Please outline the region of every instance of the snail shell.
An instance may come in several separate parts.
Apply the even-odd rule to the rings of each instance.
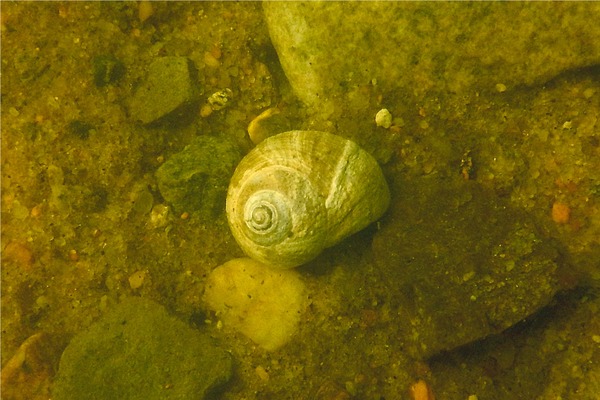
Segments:
[[[234,237],[246,254],[258,261],[274,266],[285,268],[295,267],[313,259],[326,248],[332,246],[348,236],[359,231],[382,216],[388,207],[390,199],[388,187],[382,172],[375,159],[354,142],[329,133],[314,131],[289,131],[266,139],[245,156],[237,167],[229,186],[226,205],[228,221]]]

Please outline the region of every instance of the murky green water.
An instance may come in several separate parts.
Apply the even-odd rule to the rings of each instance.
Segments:
[[[600,244],[599,33],[592,21],[600,12],[596,3],[350,3],[298,5],[216,2],[69,2],[2,2],[2,388],[6,399],[43,399],[50,397],[64,348],[132,296],[153,300],[198,335],[209,336],[212,350],[229,352],[235,366],[229,383],[217,389],[219,399],[379,399],[408,398],[410,386],[423,379],[438,399],[593,398],[600,389],[598,295]],[[217,266],[244,255],[228,229],[224,200],[233,158],[225,166],[218,146],[205,147],[193,168],[170,171],[182,188],[166,191],[157,170],[186,154],[185,147],[194,143],[226,143],[242,156],[254,147],[248,124],[271,108],[253,134],[270,135],[281,129],[321,130],[354,140],[378,160],[391,190],[391,207],[384,217],[293,272],[306,288],[305,306],[294,334],[277,350],[267,351],[220,318],[202,299],[208,277]],[[183,374],[160,381],[147,397],[164,398],[186,383]],[[274,318],[259,305],[285,301],[260,291],[247,318]],[[117,371],[109,360],[101,365],[81,362],[81,373]],[[388,128],[375,125],[375,115],[385,107],[393,118]],[[169,57],[171,62],[151,78],[154,63]],[[181,344],[164,343],[164,355]],[[134,356],[147,357],[142,345]],[[146,368],[157,361],[148,354]],[[91,381],[90,391],[103,391]]]

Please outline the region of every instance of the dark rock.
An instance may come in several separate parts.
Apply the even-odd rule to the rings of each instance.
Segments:
[[[125,72],[125,67],[123,63],[115,57],[111,55],[101,55],[96,57],[92,60],[93,68],[94,82],[97,87],[102,87],[116,82],[124,76]]]
[[[232,372],[232,359],[228,353],[215,346],[210,338],[169,315],[163,307],[149,300],[141,298],[129,298],[84,332],[74,337],[62,355],[52,397],[57,400],[92,399],[103,400],[206,399],[230,379]]]
[[[228,184],[235,168],[242,157],[238,146],[226,137],[219,137],[199,136],[180,152],[174,155],[157,170],[156,175],[160,192],[163,197],[177,212],[199,212],[202,220],[212,220],[225,210],[225,201]]]
[[[559,254],[553,243],[542,236],[530,218],[519,210],[514,209],[470,181],[443,182],[433,177],[395,183],[399,190],[390,207],[390,215],[374,239],[373,248],[376,261],[389,285],[397,306],[399,335],[407,340],[406,350],[415,357],[427,357],[443,350],[448,350],[501,331],[524,319],[549,303],[560,287]]]
[[[189,122],[194,114],[193,109],[198,100],[198,90],[196,82],[196,76],[197,72],[191,60],[184,57],[163,57],[157,59],[149,65],[147,76],[135,93],[131,102],[130,109],[131,116],[136,120],[146,124],[165,119],[169,122]]]
[[[600,358],[600,336],[594,333],[600,331],[600,319],[597,314],[600,304],[600,291],[592,288],[581,288],[576,290],[562,293],[556,297],[551,306],[545,308],[534,317],[510,329],[505,333],[457,350],[433,360],[429,365],[436,382],[436,397],[451,400],[465,400],[465,393],[477,393],[479,398],[494,399],[509,399],[515,397],[515,388],[518,387],[518,399],[597,399],[600,392],[600,369],[597,363]]]
[[[70,205],[74,211],[88,213],[97,213],[105,210],[109,202],[109,192],[105,187],[99,186],[91,186],[91,187],[79,185],[65,186],[65,195],[68,195],[71,200]]]
[[[72,120],[68,125],[68,131],[73,135],[81,139],[88,139],[90,132],[94,131],[95,127],[91,124],[84,121],[78,120]]]

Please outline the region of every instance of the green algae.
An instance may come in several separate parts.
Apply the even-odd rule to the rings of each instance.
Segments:
[[[210,221],[223,214],[227,189],[231,176],[241,157],[239,148],[236,144],[224,137],[220,138],[205,136],[199,136],[181,151],[170,158],[157,170],[156,175],[161,194],[179,213],[188,212],[198,212],[201,221]]]

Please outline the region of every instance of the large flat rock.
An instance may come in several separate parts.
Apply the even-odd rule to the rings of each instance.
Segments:
[[[413,96],[420,97],[427,92],[457,92],[493,89],[498,82],[506,86],[544,82],[562,71],[600,63],[600,23],[600,4],[591,2],[543,3],[488,2],[476,3],[450,2],[264,2],[264,8],[271,38],[286,74],[297,96],[307,104],[325,114],[332,113],[341,101],[348,101],[359,87],[366,85],[378,86],[382,92],[394,92],[399,101],[407,101]]]

